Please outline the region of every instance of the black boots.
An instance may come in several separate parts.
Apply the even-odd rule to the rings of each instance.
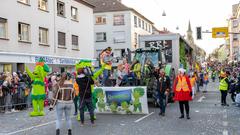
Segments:
[[[179,118],[179,119],[183,119],[184,117],[183,113]]]
[[[60,135],[60,129],[57,129],[56,131],[56,135]]]
[[[188,113],[187,115],[187,119],[190,119],[190,117]]]
[[[68,129],[68,135],[72,135],[72,133],[71,129]]]
[[[56,131],[56,135],[60,135],[60,129],[57,129]],[[71,129],[68,129],[68,135],[72,135],[72,133]]]

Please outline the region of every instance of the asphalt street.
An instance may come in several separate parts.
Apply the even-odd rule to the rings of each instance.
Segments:
[[[86,125],[80,128],[80,124],[73,115],[72,117],[73,131],[73,135],[240,135],[240,108],[233,105],[230,99],[230,96],[228,96],[228,103],[231,105],[228,107],[222,107],[220,104],[220,93],[218,90],[218,83],[210,83],[208,87],[208,92],[206,93],[199,92],[195,98],[190,105],[190,114],[191,118],[190,120],[177,118],[180,116],[178,103],[171,104],[167,105],[166,116],[164,117],[158,115],[159,111],[159,108],[150,107],[149,110],[150,114],[148,115],[97,115],[97,119],[95,128],[90,126],[90,121],[86,121]],[[29,110],[16,113],[6,114],[0,114],[0,135],[55,135],[55,112],[48,112],[46,109],[47,115],[43,117],[30,118],[28,115]],[[63,135],[67,134],[67,130],[64,122],[61,132]]]

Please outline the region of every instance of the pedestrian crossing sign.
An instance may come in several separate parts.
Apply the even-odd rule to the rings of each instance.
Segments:
[[[229,37],[228,27],[214,27],[216,28],[212,28],[212,38],[225,38]]]

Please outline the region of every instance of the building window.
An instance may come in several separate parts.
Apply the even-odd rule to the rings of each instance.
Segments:
[[[7,38],[7,19],[1,18],[0,19],[0,38]]]
[[[48,9],[48,0],[38,0],[38,7],[39,9],[47,11]]]
[[[137,16],[134,16],[134,26],[137,27],[137,23],[138,19],[137,21]]]
[[[71,16],[73,20],[78,20],[78,12],[77,8],[73,7],[71,7]]]
[[[30,25],[28,24],[22,23],[18,23],[18,29],[19,41],[25,41],[29,42],[30,40]]]
[[[239,27],[238,26],[238,20],[233,20],[233,28]]]
[[[150,32],[150,27],[151,25],[149,23],[148,28],[148,32]]]
[[[134,33],[134,47],[136,50],[138,43],[138,34],[136,33]]]
[[[58,32],[58,46],[61,47],[65,47],[66,45],[66,34],[62,32]]]
[[[138,18],[138,25],[141,29],[141,20],[142,19]]]
[[[145,23],[145,30],[148,31],[148,25],[149,24]]]
[[[57,4],[57,12],[58,16],[60,16],[65,17],[65,4],[62,2],[58,1]]]
[[[234,42],[235,41],[238,40],[238,34],[234,34],[233,37]]]
[[[39,43],[42,44],[48,45],[48,30],[49,29],[40,27],[39,30]]]
[[[79,49],[78,45],[79,46],[78,40],[78,36],[74,35],[72,35],[72,49]]]
[[[143,19],[142,22],[142,29],[144,29],[145,25]]]
[[[106,24],[106,16],[96,16],[95,19],[95,24],[99,25]]]
[[[22,3],[30,5],[28,4],[30,4],[30,0],[17,0]]]
[[[113,39],[114,43],[125,43],[125,32],[123,31],[116,31],[114,32],[113,33]]]
[[[112,25],[124,25],[124,15],[114,15],[114,24]]]
[[[105,32],[99,32],[97,33],[96,34],[96,42],[106,42],[107,39],[106,34]]]

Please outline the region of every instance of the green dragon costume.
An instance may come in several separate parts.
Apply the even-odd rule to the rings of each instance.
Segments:
[[[33,110],[30,114],[31,117],[38,116],[44,116],[45,114],[43,108],[44,110],[44,100],[46,96],[45,90],[45,86],[44,79],[49,71],[49,69],[48,65],[45,64],[43,59],[40,59],[39,62],[36,63],[36,66],[33,72],[31,72],[27,66],[25,68],[27,73],[31,79],[32,81],[33,79],[32,87],[32,91],[31,96],[32,100]]]
[[[140,96],[141,98],[144,94],[145,93],[143,88],[137,87],[139,88],[135,88],[133,91],[134,102],[133,100],[134,110],[132,111],[137,112],[138,109],[140,113],[141,111],[142,113],[142,106],[140,100]]]
[[[84,68],[89,67],[93,73],[94,70],[94,67],[92,65],[92,61],[90,60],[79,60],[81,61],[74,66],[76,66],[76,70],[77,72],[79,68]],[[94,109],[96,109],[97,99],[97,94],[98,93],[94,92],[94,85],[91,85],[92,97],[92,101]],[[95,81],[103,72],[105,68],[105,65],[103,65],[99,70],[94,73],[93,74],[92,79]],[[80,120],[80,115],[78,115],[77,119]],[[96,115],[95,118],[96,120]]]

